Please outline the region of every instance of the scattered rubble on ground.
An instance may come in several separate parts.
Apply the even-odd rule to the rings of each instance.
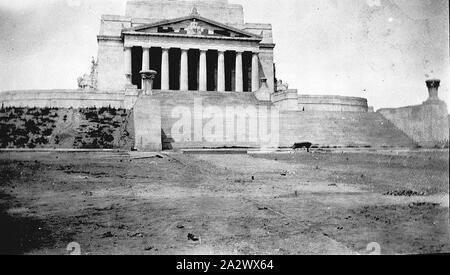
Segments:
[[[383,195],[390,196],[404,196],[408,197],[417,196],[424,196],[426,195],[425,192],[419,192],[411,190],[396,190],[394,191],[390,191],[383,193]]]
[[[187,236],[189,241],[190,240],[195,242],[199,241],[199,238],[194,235],[195,234],[189,233]]]
[[[131,237],[137,237],[141,238],[145,236],[140,232],[138,232],[130,233],[132,232],[128,233],[128,236]]]
[[[409,204],[409,206],[410,208],[415,207],[437,207],[441,205],[439,203],[425,202],[416,202]]]
[[[83,191],[82,194],[82,196],[86,196],[89,197],[93,196],[93,193],[90,191]]]
[[[114,234],[111,232],[109,231],[103,234],[102,235],[101,237],[104,238],[110,238],[114,237]]]

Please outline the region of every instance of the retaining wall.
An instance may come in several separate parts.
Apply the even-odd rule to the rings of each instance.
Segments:
[[[282,112],[280,115],[280,143],[282,147],[289,147],[298,142],[310,142],[316,145],[334,147],[371,147],[375,148],[390,147],[412,147],[416,146],[415,142],[392,124],[381,115],[376,113],[348,112],[298,112]]]
[[[101,108],[67,109],[69,108],[27,108],[13,107],[13,108],[0,108],[0,148],[58,148],[69,149],[73,148],[80,149],[124,149],[129,150],[134,146],[133,139],[133,129],[130,123],[130,112],[123,109]]]
[[[398,108],[386,109],[381,109],[376,112],[378,112],[404,132],[421,146],[426,147],[440,147],[446,144],[448,145],[449,135],[449,118],[446,104],[442,101],[427,101],[421,105]]]
[[[298,142],[310,142],[320,146],[343,147],[413,147],[417,145],[414,139],[406,135],[401,129],[401,124],[395,124],[396,111],[391,111],[376,113],[361,112],[311,111],[288,111],[274,112],[276,104],[258,101],[253,93],[184,92],[176,91],[154,91],[153,97],[160,106],[161,140],[163,149],[232,147],[271,147],[276,146],[289,147]],[[72,94],[68,91],[36,92],[34,96],[18,97],[11,95],[1,97],[5,106],[25,104],[29,106],[38,96],[37,105],[42,104],[40,108],[24,108],[16,114],[7,111],[0,114],[3,132],[8,133],[3,138],[10,141],[14,139],[14,134],[8,125],[15,124],[20,128],[19,134],[28,136],[25,146],[31,145],[42,136],[50,141],[45,144],[37,143],[45,148],[83,148],[87,146],[102,148],[95,144],[93,140],[78,144],[75,139],[84,139],[79,130],[84,129],[93,134],[111,130],[115,133],[113,141],[107,144],[106,148],[131,148],[134,143],[120,141],[121,133],[133,123],[132,108],[138,95],[137,91],[133,89],[122,93],[97,93],[91,94],[80,91]],[[91,106],[95,105],[117,107],[125,106],[119,118],[106,118],[106,123],[102,123],[103,117],[97,115],[93,122],[86,121],[85,114],[77,109],[63,108],[54,108],[43,118],[38,117],[39,110],[46,110],[42,106],[64,105]],[[30,118],[40,125],[35,137],[26,135],[24,124]],[[423,125],[434,116],[422,114],[421,119]],[[402,121],[415,120],[412,110],[410,115],[402,116]],[[57,144],[56,137],[67,136],[66,142]],[[7,142],[2,147],[16,147],[21,145]],[[356,100],[355,107],[358,103],[364,109],[364,101]],[[49,127],[58,130],[50,134],[46,131]],[[222,123],[218,130],[215,126],[217,122]],[[449,129],[448,122],[443,129]],[[131,136],[134,130],[127,130]],[[388,121],[389,113],[393,122]],[[67,121],[61,122],[65,115]],[[56,94],[60,97],[51,99]],[[83,100],[75,99],[84,96]],[[33,117],[33,111],[37,117]],[[54,116],[49,120],[48,116]]]

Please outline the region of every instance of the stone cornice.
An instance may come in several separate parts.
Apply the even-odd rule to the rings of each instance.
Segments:
[[[275,48],[276,44],[274,43],[260,43],[260,48],[268,48],[272,49]]]
[[[114,36],[102,35],[98,35],[97,37],[97,41],[123,41],[123,38],[120,36]]]
[[[184,34],[162,33],[148,33],[132,31],[123,31],[122,33],[122,37],[127,36],[125,35],[138,36],[154,36],[158,37],[187,38],[205,39],[218,40],[222,40],[243,41],[247,41],[260,42],[261,40],[260,38],[252,37],[247,38],[245,37],[237,37],[215,36],[210,36],[192,35]]]

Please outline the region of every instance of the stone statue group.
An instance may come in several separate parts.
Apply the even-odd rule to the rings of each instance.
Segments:
[[[85,74],[77,79],[78,85],[79,88],[85,90],[95,90],[97,87],[97,68],[98,62],[94,59],[96,58],[92,57],[91,64],[91,69],[90,74]]]

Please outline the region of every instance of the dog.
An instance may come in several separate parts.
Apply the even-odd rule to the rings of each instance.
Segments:
[[[301,143],[295,143],[292,148],[292,149],[296,150],[297,149],[301,149],[306,148],[308,153],[310,152],[310,148],[311,148],[313,144],[309,142],[305,142]]]

